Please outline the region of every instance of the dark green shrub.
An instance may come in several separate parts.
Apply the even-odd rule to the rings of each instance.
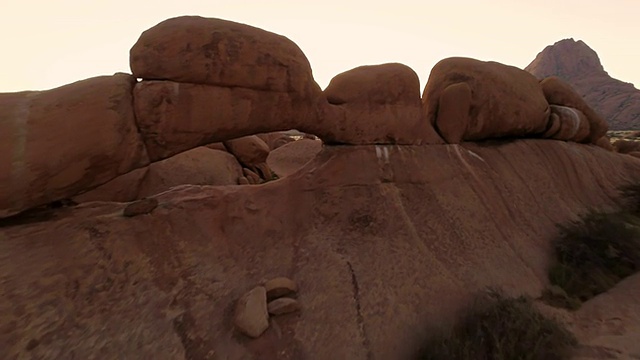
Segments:
[[[573,222],[566,226],[561,226],[561,235],[554,245],[557,262],[550,270],[549,277],[551,283],[563,289],[569,297],[583,301],[587,300],[611,288],[622,279],[640,270],[640,234],[638,226],[638,218],[628,213],[621,212],[608,214],[604,213],[592,212],[585,216],[581,220]]]
[[[440,336],[429,341],[420,352],[416,359],[427,360],[454,360],[459,359],[488,360],[530,360],[538,359],[542,360],[567,359],[576,341],[572,334],[562,327],[558,322],[544,317],[534,308],[531,300],[525,297],[513,298],[506,297],[499,292],[493,291],[476,303],[468,313],[452,331],[448,336]]]

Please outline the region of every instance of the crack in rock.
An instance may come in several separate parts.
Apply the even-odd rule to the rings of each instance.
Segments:
[[[353,289],[353,297],[355,302],[357,314],[357,322],[362,340],[365,348],[367,352],[367,359],[369,360],[373,359],[373,354],[370,347],[370,342],[368,338],[361,309],[360,299],[359,294],[360,291],[358,281],[352,265],[348,260],[347,265],[350,271]]]

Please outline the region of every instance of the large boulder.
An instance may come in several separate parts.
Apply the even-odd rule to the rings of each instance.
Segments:
[[[328,102],[333,109],[337,129],[336,138],[327,140],[332,141],[365,144],[382,143],[410,144],[443,143],[442,139],[437,135],[430,124],[422,121],[419,78],[411,68],[399,63],[390,63],[381,65],[361,66],[342,73],[334,77],[324,92]]]
[[[240,165],[233,155],[226,152],[205,147],[198,147],[150,165],[148,173],[140,187],[139,198],[146,197],[163,192],[177,186],[186,184],[195,185],[236,185],[242,174]]]
[[[163,81],[142,81],[134,87],[134,105],[138,124],[152,161],[163,159],[192,148],[212,143],[241,137],[258,133],[295,128],[296,123],[305,119],[305,103],[296,103],[289,94],[282,92],[273,92],[259,91],[238,87],[223,87]]]
[[[550,105],[551,112],[548,129],[544,134],[543,137],[567,141],[582,142],[590,136],[590,125],[585,115],[579,110],[570,107],[555,105]]]
[[[470,141],[504,137],[522,137],[542,134],[547,128],[550,110],[539,83],[534,76],[518,68],[494,62],[485,62],[468,58],[455,57],[442,60],[433,67],[422,96],[423,110],[426,120],[433,125],[442,137],[449,143],[458,143],[464,140]]]
[[[103,185],[73,198],[75,202],[105,201],[128,202],[158,194],[180,185],[236,185],[242,174],[242,168],[234,156],[224,151],[216,150],[206,147],[199,147],[194,149],[184,152],[167,159],[153,163],[146,167],[138,169],[118,177]]]
[[[220,19],[195,16],[182,16],[166,20],[143,32],[130,51],[130,65],[134,76],[145,79],[168,80],[187,83],[204,84],[226,87],[238,87],[260,91],[279,92],[290,92],[314,97],[317,87],[313,78],[310,65],[306,57],[297,45],[286,37],[244,24]]]
[[[281,178],[288,176],[300,170],[303,166],[316,157],[322,149],[323,145],[320,140],[302,139],[290,143],[270,152],[266,162],[271,170]]]
[[[543,79],[540,83],[545,97],[550,105],[560,105],[577,109],[585,115],[589,122],[590,131],[589,136],[585,138],[583,142],[596,143],[602,136],[606,135],[608,128],[606,121],[587,104],[581,95],[576,92],[569,84],[557,77],[554,76]]]
[[[324,103],[321,90],[314,80],[309,62],[297,45],[285,37],[247,25],[219,19],[190,16],[182,16],[164,21],[144,32],[130,51],[130,63],[134,76],[146,79],[137,85],[134,92],[136,117],[152,160],[158,160],[197,146],[259,133],[292,129],[300,123],[302,128],[316,129],[320,112],[319,107]]]
[[[132,90],[136,79],[127,74],[117,74],[113,76],[102,76],[88,79],[47,91],[0,94],[0,217],[6,217],[34,207],[70,197],[87,189],[98,186],[135,168],[145,166],[149,160],[137,129],[132,108]]]
[[[266,163],[270,150],[268,145],[260,138],[257,136],[253,135],[251,136],[243,137],[226,141],[224,143],[225,146],[230,153],[234,155],[243,166],[260,175],[264,180],[272,180],[272,175],[270,170]]]

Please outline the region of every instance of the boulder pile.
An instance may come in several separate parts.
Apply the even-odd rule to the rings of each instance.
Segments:
[[[291,141],[281,132],[293,129],[319,137],[326,144],[370,145],[374,144],[439,145],[508,137],[514,138],[533,137],[605,145],[606,122],[592,110],[570,86],[555,78],[538,81],[533,75],[511,66],[465,58],[446,58],[434,66],[421,98],[417,74],[407,66],[397,63],[358,67],[337,75],[323,92],[314,80],[309,62],[297,45],[286,37],[247,25],[224,20],[194,16],[184,16],[166,20],[143,32],[130,51],[131,74],[96,77],[48,91],[0,94],[0,219],[62,199],[128,201],[146,197],[183,183],[212,185],[259,184],[274,177],[267,163],[268,152]]]

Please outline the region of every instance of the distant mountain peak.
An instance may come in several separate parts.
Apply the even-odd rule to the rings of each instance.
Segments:
[[[572,38],[568,38],[559,41],[547,47],[537,55],[533,62],[525,69],[540,78],[554,75],[568,80],[572,78],[599,73],[606,74],[604,69],[596,52],[581,40],[576,41]]]
[[[540,79],[552,76],[557,76],[568,82],[578,93],[582,95],[589,105],[606,118],[611,130],[640,130],[640,91],[631,84],[610,77],[604,69],[596,52],[581,40],[576,41],[572,38],[567,38],[547,47],[537,55],[535,59],[524,69]]]

